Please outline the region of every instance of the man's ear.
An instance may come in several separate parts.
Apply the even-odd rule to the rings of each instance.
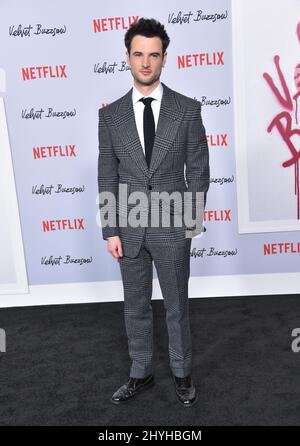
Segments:
[[[163,66],[165,66],[167,59],[167,52],[165,52],[163,58]]]
[[[127,50],[125,54],[126,60],[128,65],[130,65],[130,63],[128,51]]]

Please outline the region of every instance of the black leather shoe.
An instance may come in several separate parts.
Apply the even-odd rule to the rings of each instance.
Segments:
[[[188,376],[183,378],[179,377],[177,377],[172,373],[173,380],[175,385],[175,389],[177,397],[182,406],[186,407],[190,407],[194,405],[196,403],[197,399],[197,393],[195,387],[192,382],[191,376],[189,374]]]
[[[134,378],[130,377],[128,382],[122,386],[115,392],[111,398],[111,401],[116,404],[119,404],[127,401],[135,397],[138,393],[151,387],[154,385],[154,377],[151,373],[148,377],[140,379],[141,378]]]

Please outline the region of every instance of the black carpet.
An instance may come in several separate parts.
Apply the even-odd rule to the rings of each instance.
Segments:
[[[0,309],[0,327],[6,329],[7,351],[0,354],[0,425],[30,425],[157,426],[262,425],[300,425],[300,353],[294,353],[291,348],[293,328],[300,327],[300,301],[298,295],[278,295],[199,299],[190,299],[191,326],[193,339],[194,365],[193,380],[199,391],[198,403],[190,408],[182,408],[177,401],[170,373],[168,354],[168,339],[163,301],[152,301],[154,314],[155,386],[124,405],[116,406],[109,401],[110,397],[118,387],[127,381],[130,366],[123,316],[123,302],[113,303],[44,306]]]

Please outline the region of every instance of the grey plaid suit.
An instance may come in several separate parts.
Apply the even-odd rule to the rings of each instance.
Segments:
[[[128,185],[128,194],[137,191],[141,191],[148,195],[154,191],[181,192],[192,192],[193,218],[195,218],[195,192],[203,192],[205,207],[210,175],[208,145],[201,115],[201,104],[197,101],[173,90],[162,83],[163,93],[150,166],[148,167],[136,127],[132,98],[132,87],[125,95],[106,107],[99,110],[99,135],[98,186],[99,192],[110,191],[118,198],[119,183]],[[123,255],[120,259],[120,264],[124,293],[124,312],[129,351],[132,362],[130,372],[130,377],[143,378],[153,372],[152,316],[151,299],[152,294],[153,260],[155,265],[164,300],[169,340],[170,367],[176,376],[183,377],[191,373],[192,361],[192,348],[189,321],[188,292],[188,283],[190,271],[190,254],[191,238],[186,237],[186,226],[175,227],[172,218],[178,209],[184,210],[184,201],[178,205],[170,202],[171,226],[163,227],[160,220],[158,227],[126,227],[119,224],[121,216],[128,215],[132,208],[129,204],[127,210],[117,204],[115,226],[105,226],[105,217],[100,203],[100,210],[103,238],[118,235],[122,241]],[[151,202],[149,208],[142,209],[149,216],[148,222],[149,226],[151,205],[160,207],[161,203]],[[192,236],[198,235],[199,231],[194,229]]]

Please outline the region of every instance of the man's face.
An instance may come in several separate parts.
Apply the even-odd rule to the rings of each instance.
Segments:
[[[160,37],[146,37],[141,35],[137,35],[132,38],[130,55],[126,51],[126,57],[127,63],[131,65],[131,72],[136,83],[144,86],[154,84],[160,77],[162,68],[165,63],[167,52],[163,57],[162,50],[162,43]]]

